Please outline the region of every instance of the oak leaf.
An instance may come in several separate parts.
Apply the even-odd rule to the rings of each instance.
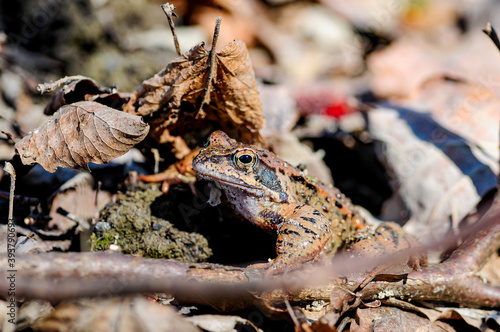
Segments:
[[[61,107],[53,116],[50,121],[35,130],[16,143],[15,147],[20,155],[22,161],[25,165],[36,163],[40,164],[46,171],[53,172],[59,167],[75,168],[88,170],[88,163],[92,162],[99,164],[106,163],[115,158],[124,154],[145,138],[149,130],[149,125],[145,124],[140,117],[129,114],[116,110],[95,102],[83,101]]]

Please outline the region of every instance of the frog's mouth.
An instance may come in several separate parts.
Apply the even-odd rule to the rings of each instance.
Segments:
[[[222,184],[226,184],[231,186],[234,187],[241,187],[256,190],[258,190],[258,188],[254,186],[247,184],[243,182],[237,182],[228,180],[223,178],[217,177],[208,177],[205,179],[214,181],[215,180],[222,183]]]
[[[239,182],[222,177],[218,176],[214,176],[209,174],[204,174],[200,172],[198,172],[199,176],[204,179],[210,181],[214,182],[218,182],[222,185],[227,185],[231,187],[238,187],[256,190],[258,190],[258,188],[254,186],[241,181],[242,182]]]
[[[257,187],[249,184],[242,181],[236,181],[232,178],[226,177],[221,174],[215,175],[203,166],[201,165],[194,165],[193,163],[193,168],[196,172],[200,178],[210,181],[215,182],[220,185],[230,187],[236,188],[240,188],[244,190],[252,190],[256,191],[261,190]]]

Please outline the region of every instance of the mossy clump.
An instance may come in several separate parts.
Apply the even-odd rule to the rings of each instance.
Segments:
[[[93,251],[102,251],[107,249],[111,243],[118,245],[124,253],[156,258],[166,258],[189,262],[199,262],[207,260],[212,254],[212,250],[209,248],[207,239],[198,233],[181,231],[176,228],[169,222],[156,216],[152,216],[150,206],[157,198],[163,194],[156,185],[142,183],[131,188],[125,193],[118,193],[116,201],[108,205],[102,212],[91,239],[91,247]]]

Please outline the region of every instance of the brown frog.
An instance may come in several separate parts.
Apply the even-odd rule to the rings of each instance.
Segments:
[[[210,137],[205,148],[194,158],[192,166],[201,178],[214,182],[225,194],[228,200],[241,215],[259,227],[277,233],[276,258],[265,265],[275,273],[299,267],[303,263],[314,260],[321,252],[335,252],[358,229],[364,228],[364,222],[351,202],[336,188],[320,183],[267,150],[233,140],[221,131],[215,131]]]

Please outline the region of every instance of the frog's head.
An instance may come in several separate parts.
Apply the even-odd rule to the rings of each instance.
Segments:
[[[289,167],[289,165],[279,159],[269,151],[246,144],[238,142],[230,138],[223,131],[217,131],[212,133],[204,148],[200,152],[193,160],[193,168],[201,178],[214,182],[221,189],[234,193],[238,191],[250,195],[262,197],[267,197],[277,202],[286,201],[287,195],[282,182],[277,173],[278,165],[285,167]]]

